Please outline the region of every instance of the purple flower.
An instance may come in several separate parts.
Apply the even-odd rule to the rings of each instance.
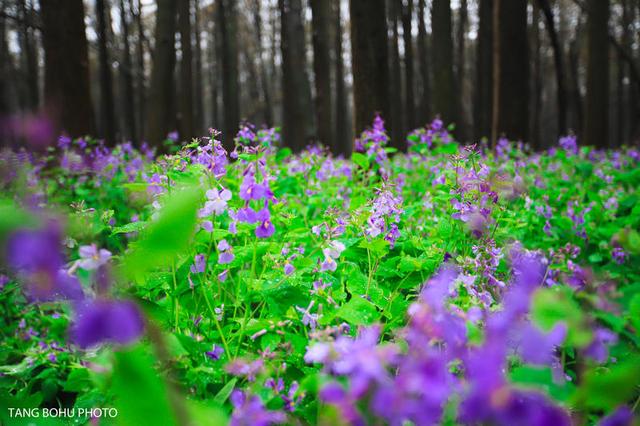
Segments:
[[[218,243],[217,247],[220,252],[219,254],[218,263],[221,264],[227,264],[233,261],[235,257],[231,250],[233,249],[231,247],[225,239],[223,239]]]
[[[177,130],[175,130],[167,134],[167,139],[172,140],[170,141],[177,142],[179,139],[179,134]]]
[[[234,408],[229,426],[267,426],[273,424],[281,423],[285,422],[286,418],[285,414],[279,411],[268,411],[258,396],[249,396],[237,389],[232,392],[230,399]]]
[[[310,327],[313,331],[317,326],[317,322],[319,318],[319,314],[313,314],[310,312],[316,302],[312,300],[307,308],[305,309],[298,306],[295,307],[297,311],[303,314],[302,321],[303,325]]]
[[[58,229],[54,223],[45,228],[37,230],[25,229],[14,232],[10,237],[6,248],[8,264],[17,271],[19,276],[26,287],[26,291],[30,298],[37,301],[49,301],[60,299],[80,300],[84,297],[82,288],[78,280],[63,270],[63,259],[60,249],[60,237]]]
[[[275,227],[271,221],[271,217],[268,208],[265,207],[259,211],[256,215],[256,220],[259,224],[255,231],[255,235],[259,238],[267,238],[273,235],[275,231]]]
[[[291,275],[295,270],[294,266],[289,262],[287,261],[284,266],[284,271],[285,275]]]
[[[82,246],[79,249],[79,253],[81,258],[78,261],[78,266],[83,269],[88,270],[93,270],[97,269],[101,266],[106,264],[112,256],[111,252],[105,249],[98,249],[94,243],[90,245]]]
[[[632,426],[634,417],[632,410],[625,406],[620,406],[607,416],[601,419],[597,426]]]
[[[612,258],[617,264],[621,265],[625,263],[628,255],[627,254],[622,248],[618,247],[614,247],[611,253]]]
[[[265,185],[257,183],[254,176],[251,174],[247,174],[244,178],[242,183],[240,187],[240,191],[239,195],[242,200],[248,201],[252,199],[255,200],[259,200],[263,198],[267,195],[267,188]]]
[[[136,304],[129,301],[122,301],[98,299],[93,301],[87,301],[76,306],[76,318],[71,330],[72,340],[82,348],[88,348],[103,343],[129,344],[135,341],[142,335],[144,328],[144,320]]]
[[[223,353],[224,353],[224,349],[221,347],[214,344],[211,351],[206,351],[205,354],[208,358],[215,361],[219,360]]]
[[[191,273],[202,273],[205,271],[206,267],[206,259],[204,255],[202,254],[197,254],[194,258],[194,263],[190,268]]]
[[[205,207],[199,211],[199,217],[207,217],[214,213],[218,215],[222,214],[226,210],[227,206],[227,202],[231,199],[232,195],[230,191],[226,189],[219,191],[217,189],[207,190],[206,195],[209,201],[205,202]]]

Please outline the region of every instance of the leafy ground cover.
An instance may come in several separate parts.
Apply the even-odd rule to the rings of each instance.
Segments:
[[[240,128],[234,152],[226,152],[214,133],[184,145],[168,140],[172,155],[157,156],[150,149],[123,144],[110,149],[93,140],[60,138],[57,147],[44,154],[4,151],[0,158],[2,194],[0,225],[3,264],[0,279],[0,402],[4,407],[91,410],[89,417],[39,418],[37,424],[76,424],[125,425],[207,424],[495,424],[506,425],[631,424],[640,397],[640,233],[640,153],[634,149],[605,152],[579,146],[571,135],[545,153],[529,153],[524,145],[501,140],[493,152],[482,146],[458,146],[439,120],[408,135],[409,153],[393,153],[382,120],[378,119],[358,138],[351,159],[334,158],[319,146],[295,155],[280,146],[278,129]],[[2,410],[0,416],[8,425],[22,421]],[[116,408],[117,417],[94,410],[100,407]]]

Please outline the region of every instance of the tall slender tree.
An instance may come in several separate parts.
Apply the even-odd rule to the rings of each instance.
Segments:
[[[153,54],[153,59],[149,92],[149,105],[146,123],[146,135],[150,143],[158,145],[175,126],[175,121],[171,114],[171,107],[174,96],[175,37],[177,4],[177,0],[158,0],[157,7],[155,35],[156,42]]]
[[[195,134],[201,134],[204,129],[203,116],[204,118],[204,107],[203,100],[204,96],[203,85],[202,43],[201,42],[201,13],[199,0],[194,0],[194,75],[195,79],[193,88],[195,92],[193,98],[194,117],[193,124]]]
[[[343,41],[342,33],[341,0],[334,0],[333,2],[335,25],[335,79],[336,90],[335,103],[336,122],[335,139],[336,154],[348,155],[351,151],[350,122],[349,108],[347,102],[347,96],[344,78]]]
[[[222,80],[222,96],[224,107],[223,142],[226,148],[230,151],[233,147],[235,135],[239,125],[240,117],[240,90],[238,76],[237,22],[237,17],[236,2],[232,0],[220,0],[217,2],[218,12],[218,24],[221,38]]]
[[[468,4],[467,0],[460,0],[458,11],[458,20],[456,30],[456,78],[455,87],[457,95],[455,96],[456,102],[457,132],[458,139],[465,142],[469,140],[469,135],[467,115],[467,102],[464,100],[468,98],[465,82],[466,82],[466,41],[468,25]]]
[[[384,0],[372,0],[368,1],[356,0],[350,0],[352,67],[354,94],[355,128],[356,132],[360,132],[371,123],[375,113],[381,113],[383,117],[388,117],[389,108],[388,103],[389,93],[387,31]]]
[[[108,0],[96,0],[95,7],[96,7],[98,42],[99,64],[100,98],[101,98],[100,106],[101,118],[101,134],[108,143],[115,143],[116,131],[116,123],[114,105],[113,80],[111,69],[112,67],[109,51],[109,46],[108,37],[111,32],[111,28],[110,19],[107,18],[107,14],[110,10],[110,5]]]
[[[136,7],[134,12],[134,0],[129,0],[129,6],[130,12],[135,22],[137,35],[136,40],[135,54],[136,62],[135,64],[136,100],[138,123],[137,122],[138,133],[137,138],[141,142],[145,137],[146,103],[146,97],[147,93],[145,79],[145,67],[144,32],[141,4],[141,0],[136,0]]]
[[[262,93],[264,108],[264,120],[266,125],[269,126],[273,125],[273,120],[271,86],[268,75],[267,65],[264,59],[263,52],[262,21],[262,17],[261,0],[253,0],[253,7],[256,41],[256,53],[259,67],[260,83],[262,89]]]
[[[454,81],[453,56],[452,21],[450,0],[433,0],[432,5],[432,47],[433,63],[438,65],[434,68],[434,74],[433,99],[435,112],[440,114],[444,121],[456,121],[455,112]]]
[[[401,14],[402,0],[387,0],[388,12],[387,22],[391,29],[391,36],[389,42],[389,96],[391,109],[389,117],[385,117],[388,121],[387,127],[390,131],[391,141],[392,146],[397,147],[402,147],[403,136],[405,129],[404,121],[405,115],[402,92],[402,82],[401,61],[399,47],[399,30],[398,28]]]
[[[558,132],[560,136],[567,133],[567,113],[568,109],[567,100],[565,76],[565,68],[562,47],[556,27],[553,12],[550,4],[548,0],[537,0],[537,3],[541,10],[545,19],[545,24],[553,52],[553,56],[555,65],[556,77],[556,89],[558,117]]]
[[[133,82],[133,74],[130,47],[130,23],[127,16],[124,0],[119,0],[120,20],[120,24],[122,32],[122,43],[121,64],[119,68],[121,84],[121,96],[120,96],[122,107],[124,125],[123,130],[123,135],[131,140],[137,137],[135,105]]]
[[[33,27],[30,23],[33,21],[34,11],[33,0],[27,5],[26,0],[18,0],[18,7],[20,14],[20,18],[18,35],[20,50],[21,62],[21,66],[24,71],[24,107],[29,110],[35,110],[39,104],[39,93],[38,82],[39,76],[36,40]]]
[[[213,4],[211,9],[214,19],[209,19],[210,27],[208,32],[209,36],[208,43],[209,48],[208,52],[209,54],[208,67],[209,71],[208,75],[210,80],[210,96],[211,114],[210,119],[214,128],[218,129],[221,124],[221,120],[219,108],[219,80],[220,68],[218,59],[219,45],[219,26],[216,22],[215,17],[218,13],[216,4]]]
[[[415,113],[415,90],[414,67],[413,40],[413,0],[404,0],[402,3],[402,19],[403,35],[404,51],[405,91],[405,118],[406,122],[404,130],[406,132],[416,126]]]
[[[10,109],[8,99],[8,74],[9,51],[6,33],[6,19],[4,15],[0,13],[0,116],[4,116],[8,114]],[[5,0],[0,0],[0,9],[4,11]],[[4,145],[4,138],[0,138],[0,146]]]
[[[337,148],[333,139],[333,99],[331,87],[331,59],[330,55],[331,47],[330,31],[331,17],[331,2],[327,0],[310,0],[312,12],[312,31],[314,80],[315,84],[315,104],[316,120],[318,124],[318,136],[320,141],[324,144],[331,147],[333,152],[337,152]]]
[[[426,0],[418,0],[418,53],[421,84],[419,125],[428,122],[431,118],[431,80],[429,62],[428,38],[426,28],[425,20]]]
[[[84,19],[84,6],[82,0],[48,0],[40,3],[40,13],[42,21],[42,38],[45,58],[44,103],[48,113],[60,129],[65,131],[72,136],[83,136],[89,134],[95,134],[95,126],[89,81],[89,70],[88,49]]]
[[[610,9],[609,0],[587,0],[587,17],[588,21],[587,35],[588,39],[587,58],[587,82],[586,109],[583,138],[585,144],[603,148],[608,147],[608,125],[609,119],[608,115],[609,95],[609,42],[608,25]]]
[[[179,118],[179,128],[181,137],[186,140],[190,140],[194,136],[193,123],[193,68],[191,10],[190,9],[191,0],[180,0],[178,3],[178,23],[180,35],[180,46],[181,52],[180,65]]]
[[[474,119],[475,139],[478,140],[484,137],[491,137],[491,132],[493,93],[493,4],[494,0],[479,0],[479,25],[477,42],[476,61],[475,91],[474,102]]]
[[[527,0],[494,0],[493,77],[493,91],[492,143],[502,134],[509,138],[528,141],[529,86],[529,71],[527,25]]]
[[[312,111],[310,87],[306,69],[305,50],[305,38],[301,0],[279,0],[281,19],[282,80],[283,100],[283,140],[285,145],[296,151],[302,150],[314,135]]]

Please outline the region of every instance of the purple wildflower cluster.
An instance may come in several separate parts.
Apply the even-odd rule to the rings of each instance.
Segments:
[[[402,213],[402,199],[399,195],[395,195],[392,186],[386,185],[377,191],[376,198],[373,199],[370,206],[370,214],[367,220],[365,234],[372,239],[382,235],[384,239],[389,242],[391,248],[393,248],[397,239],[400,237],[399,225]]]

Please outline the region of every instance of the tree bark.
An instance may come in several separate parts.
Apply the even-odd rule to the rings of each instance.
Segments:
[[[140,0],[137,1],[136,11],[134,14],[133,5],[133,0],[129,0],[129,6],[131,14],[135,20],[137,33],[136,48],[135,54],[136,58],[136,70],[137,112],[138,122],[137,127],[139,132],[137,136],[141,143],[145,138],[146,108],[146,95],[147,93],[145,81],[144,43],[144,30],[142,18],[142,13]]]
[[[39,93],[38,84],[39,74],[36,41],[33,27],[28,23],[32,20],[34,13],[32,1],[27,8],[26,0],[19,0],[18,5],[22,19],[19,25],[19,33],[18,31],[22,67],[24,78],[24,105],[25,109],[33,111],[37,109],[39,104]]]
[[[532,102],[532,111],[530,125],[530,142],[532,147],[537,151],[541,149],[541,123],[543,82],[542,77],[542,57],[541,46],[540,21],[540,16],[541,12],[538,4],[534,2],[533,6],[531,36],[531,44],[533,47],[533,56],[532,67],[533,73],[531,82]]]
[[[154,49],[149,94],[149,103],[148,116],[146,122],[146,133],[148,140],[151,144],[157,145],[162,142],[170,131],[174,130],[175,120],[171,114],[174,91],[175,40],[177,0],[158,0],[155,35],[156,44]]]
[[[341,0],[333,0],[335,24],[335,49],[336,61],[335,66],[336,94],[335,98],[336,106],[335,105],[336,119],[335,141],[336,154],[348,155],[351,151],[350,120],[344,77],[343,42],[342,36],[341,5]]]
[[[355,126],[356,132],[360,132],[370,125],[376,113],[388,118],[389,105],[388,107],[389,92],[387,33],[384,0],[350,0],[352,64],[352,71],[354,78],[354,98]]]
[[[475,139],[479,140],[484,137],[487,138],[491,136],[493,96],[493,4],[494,0],[480,0],[479,7],[479,21],[478,40],[476,58],[476,85],[474,112],[474,117]]]
[[[426,0],[419,0],[418,7],[418,41],[419,63],[421,80],[420,111],[419,124],[423,124],[428,123],[431,119],[431,85],[428,44],[425,20]]]
[[[465,84],[466,78],[466,37],[468,22],[468,5],[467,0],[461,0],[459,7],[457,31],[456,37],[457,41],[456,79],[456,99],[457,133],[458,141],[467,142],[470,138],[469,133],[466,107],[467,103],[465,100],[467,97]]]
[[[132,66],[129,35],[129,23],[126,12],[124,0],[119,0],[120,22],[122,34],[122,62],[119,68],[121,81],[121,97],[124,126],[123,135],[130,140],[134,140],[137,136],[135,106],[133,83]]]
[[[315,104],[316,120],[318,124],[318,137],[321,142],[332,149],[332,153],[338,151],[332,136],[333,130],[333,105],[331,85],[331,60],[330,56],[331,42],[330,38],[331,4],[328,0],[310,0],[312,12],[312,22],[313,62],[315,89]]]
[[[255,30],[256,32],[256,53],[258,57],[258,61],[261,87],[264,106],[264,118],[265,124],[270,128],[273,124],[272,100],[270,83],[267,72],[267,66],[263,57],[263,50],[262,45],[263,41],[262,36],[262,28],[261,5],[260,0],[254,0],[253,6]]]
[[[240,123],[240,90],[238,78],[237,22],[237,14],[235,1],[231,0],[220,0],[218,3],[218,24],[220,28],[222,57],[222,96],[224,108],[223,141],[225,147],[229,152],[233,149],[235,136]]]
[[[110,27],[110,20],[108,21],[106,14],[111,8],[107,0],[96,0],[95,7],[96,6],[98,42],[100,87],[101,101],[100,112],[101,110],[101,135],[109,145],[115,143],[116,127],[116,123],[114,105],[113,80],[111,69],[111,62],[109,54],[108,41],[108,34],[111,32]]]
[[[416,126],[415,115],[415,95],[414,66],[412,25],[413,11],[413,0],[405,0],[406,3],[401,4],[402,10],[402,21],[403,31],[405,74],[405,115],[406,119],[405,132],[412,130]],[[405,148],[407,143],[402,143],[400,147]]]
[[[4,15],[0,15],[0,116],[6,116],[10,111],[8,100],[8,92],[7,88],[9,80],[8,70],[9,54],[8,45],[6,35],[6,20]],[[4,137],[0,137],[0,147],[4,146],[6,141]],[[5,1],[0,1],[0,7],[4,8],[5,4]]]
[[[220,116],[218,103],[219,99],[219,76],[220,72],[218,59],[218,52],[221,50],[218,45],[219,39],[219,29],[215,18],[218,12],[215,3],[212,7],[213,19],[210,20],[211,27],[209,31],[209,64],[210,92],[211,117],[212,127],[219,130],[222,121]]]
[[[390,132],[392,146],[398,148],[404,145],[403,138],[405,127],[403,121],[405,114],[402,98],[402,83],[401,66],[399,49],[398,22],[400,19],[401,0],[388,0],[388,22],[391,27],[390,54],[389,79],[390,79],[389,86],[390,91],[389,96],[391,105],[390,117],[385,117],[388,121],[387,128]]]
[[[567,113],[568,109],[567,102],[566,88],[564,72],[565,68],[563,57],[562,49],[555,23],[552,10],[548,0],[537,0],[540,8],[543,13],[545,20],[545,24],[552,47],[556,73],[558,120],[558,136],[566,134],[568,130],[567,125]]]
[[[302,5],[300,0],[279,0],[279,5],[281,17],[282,80],[283,100],[283,142],[295,152],[303,150],[314,136],[310,88],[309,82],[306,70],[305,49],[305,37],[302,16]]]
[[[200,16],[201,12],[200,9],[199,0],[194,0],[194,66],[195,70],[194,74],[195,78],[194,87],[194,101],[193,105],[194,111],[193,130],[196,135],[200,135],[204,130],[204,112],[203,97],[204,99],[203,81],[201,33]]]
[[[434,79],[433,96],[435,112],[447,123],[456,120],[455,113],[455,107],[453,57],[452,20],[451,15],[450,0],[433,0],[432,5],[432,45],[433,63],[438,65],[434,70]]]
[[[179,0],[178,19],[180,38],[181,57],[180,64],[180,101],[179,125],[180,135],[183,140],[189,141],[194,136],[193,125],[193,71],[192,62],[193,58],[192,49],[192,32],[190,6],[190,0]]]
[[[502,133],[510,139],[528,141],[528,132],[529,102],[528,97],[529,73],[527,23],[527,0],[494,0],[494,62],[492,138],[493,144]]]
[[[48,113],[59,129],[66,132],[73,137],[95,134],[95,126],[89,81],[89,72],[88,49],[84,20],[84,8],[82,0],[48,0],[41,2],[40,7],[42,22],[42,38],[45,55],[45,75],[44,102]]]
[[[583,138],[586,145],[591,145],[601,149],[609,146],[608,139],[609,73],[608,32],[609,10],[609,0],[588,0],[587,5],[588,26],[587,31],[588,42],[587,55],[587,95],[586,102],[585,127]]]

